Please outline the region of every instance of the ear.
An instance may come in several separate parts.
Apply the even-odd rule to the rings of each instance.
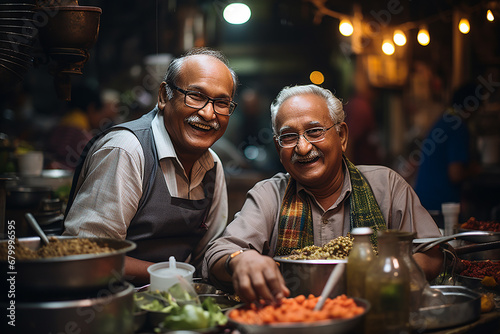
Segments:
[[[163,110],[166,104],[173,96],[173,94],[171,88],[165,83],[167,82],[162,82],[160,85],[158,93],[158,109]]]
[[[343,122],[339,124],[339,127],[340,129],[338,133],[340,139],[342,152],[345,153],[347,149],[348,139],[348,127],[346,123],[344,122]]]

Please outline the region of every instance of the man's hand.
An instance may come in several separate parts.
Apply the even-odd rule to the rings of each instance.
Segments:
[[[236,294],[244,301],[249,302],[253,302],[262,299],[273,302],[285,297],[288,297],[290,293],[278,268],[274,260],[270,257],[262,255],[254,250],[248,250],[231,260],[230,266],[233,271],[232,280]]]

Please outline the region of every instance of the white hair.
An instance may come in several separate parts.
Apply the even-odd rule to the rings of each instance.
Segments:
[[[338,123],[344,122],[345,117],[345,113],[343,109],[342,101],[336,97],[334,95],[330,90],[311,84],[309,85],[303,85],[289,86],[282,89],[273,102],[270,107],[271,115],[272,128],[275,135],[279,135],[276,126],[276,118],[278,111],[283,103],[289,98],[300,95],[313,94],[322,97],[327,104],[330,116],[336,125],[335,127],[338,132],[340,129]]]

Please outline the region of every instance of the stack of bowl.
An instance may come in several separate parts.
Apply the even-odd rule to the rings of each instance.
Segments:
[[[37,35],[38,30],[34,19],[35,7],[34,0],[7,0],[7,3],[0,3],[0,90],[5,91],[11,89],[21,82],[26,73],[33,66],[33,48]]]

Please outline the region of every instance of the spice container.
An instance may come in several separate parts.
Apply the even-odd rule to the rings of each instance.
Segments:
[[[370,227],[363,227],[359,228],[355,228],[350,232],[354,239],[352,248],[349,254],[347,264],[347,295],[351,297],[365,298],[365,280],[368,267],[375,257],[375,256],[370,239],[374,232]]]
[[[371,334],[410,333],[409,317],[410,313],[410,279],[409,268],[400,251],[400,247],[399,238],[404,232],[392,230],[386,230],[377,233],[379,255],[369,267],[366,276],[365,284],[366,298],[371,303],[371,309],[367,315],[365,327],[367,333]]]

